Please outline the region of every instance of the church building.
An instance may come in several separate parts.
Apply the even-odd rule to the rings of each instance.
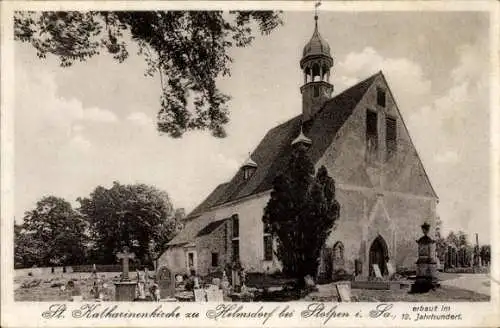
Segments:
[[[302,113],[270,130],[232,178],[216,187],[209,196],[188,215],[179,234],[169,242],[168,247],[158,260],[159,266],[166,266],[175,273],[195,271],[202,276],[221,269],[238,261],[247,272],[275,272],[280,270],[280,263],[274,252],[275,242],[264,228],[262,217],[273,187],[273,180],[287,165],[294,146],[305,145],[316,169],[324,165],[336,183],[336,198],[340,204],[340,217],[323,247],[318,275],[328,280],[338,269],[364,276],[373,275],[373,264],[378,264],[382,272],[387,272],[388,261],[395,268],[413,268],[417,258],[417,240],[421,235],[421,225],[426,221],[434,228],[438,199],[415,148],[387,82],[381,71],[332,97],[334,87],[330,82],[330,72],[334,64],[329,45],[321,36],[318,29],[318,19],[316,15],[313,36],[304,47],[300,67],[303,72],[303,84],[300,89],[302,96]]]

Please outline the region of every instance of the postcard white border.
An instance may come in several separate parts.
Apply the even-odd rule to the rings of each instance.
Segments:
[[[13,231],[12,221],[13,213],[14,142],[13,133],[13,87],[14,83],[12,14],[14,10],[85,10],[96,9],[105,10],[184,9],[278,9],[286,11],[312,10],[312,1],[261,1],[229,2],[223,1],[178,1],[168,2],[146,1],[80,1],[26,2],[18,1],[1,3],[1,143],[1,230],[2,234],[1,297],[1,327],[13,327],[52,326],[56,327],[121,326],[135,326],[139,327],[166,326],[184,327],[203,326],[234,327],[261,326],[261,319],[233,320],[221,319],[216,321],[207,319],[206,313],[218,305],[212,303],[102,303],[106,305],[118,304],[123,311],[151,311],[159,304],[166,310],[171,309],[180,304],[183,313],[200,312],[200,319],[139,319],[115,320],[111,319],[91,320],[79,320],[71,317],[71,311],[85,303],[66,303],[68,310],[64,319],[44,319],[41,314],[53,303],[45,302],[13,302],[13,260],[12,253]],[[326,325],[352,327],[364,326],[379,327],[385,326],[414,327],[430,326],[435,327],[453,326],[468,327],[500,326],[500,272],[499,268],[500,246],[499,240],[500,234],[499,186],[500,178],[500,144],[499,77],[499,3],[494,1],[375,1],[332,2],[324,1],[320,10],[343,11],[484,11],[490,13],[491,67],[491,171],[491,240],[492,244],[491,289],[491,302],[430,303],[426,305],[446,304],[450,306],[452,311],[463,314],[463,321],[409,321],[401,320],[401,314],[411,311],[413,306],[423,305],[427,303],[394,303],[391,312],[399,317],[395,319],[371,319],[365,316],[362,320],[342,319],[332,319]],[[279,319],[276,314],[264,326],[273,327],[293,326],[308,327],[322,325],[323,319],[302,319],[296,314],[293,319]],[[338,310],[345,310],[355,314],[359,309],[366,314],[375,307],[378,303],[343,303],[338,305]],[[245,308],[249,310],[264,306],[266,310],[285,307],[285,303],[246,303]],[[305,309],[308,303],[286,303],[297,314]],[[336,303],[325,303],[330,307]]]

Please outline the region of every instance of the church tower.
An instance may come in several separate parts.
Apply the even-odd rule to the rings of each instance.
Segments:
[[[330,46],[321,36],[318,30],[318,16],[316,12],[314,17],[315,21],[315,27],[314,32],[310,40],[305,46],[303,50],[303,55],[300,61],[300,66],[304,75],[304,84],[300,89],[302,96],[303,122],[309,121],[321,107],[325,101],[330,98],[333,91],[333,85],[329,83],[330,77],[330,70],[333,65],[333,59],[330,53]]]

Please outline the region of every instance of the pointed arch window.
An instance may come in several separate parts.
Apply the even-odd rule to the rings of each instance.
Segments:
[[[344,247],[343,243],[339,241],[340,242],[335,243],[334,247],[333,248],[333,254],[334,260],[339,261],[343,260],[344,258]]]

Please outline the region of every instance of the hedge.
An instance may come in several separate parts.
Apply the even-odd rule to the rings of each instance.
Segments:
[[[122,270],[122,265],[120,264],[113,264],[105,265],[97,264],[95,265],[97,272],[121,272]],[[92,272],[93,268],[93,265],[81,265],[77,266],[73,266],[73,272]],[[142,266],[142,265],[129,264],[129,271],[134,271],[137,269],[141,270]],[[149,271],[153,270],[153,268],[148,268]]]

